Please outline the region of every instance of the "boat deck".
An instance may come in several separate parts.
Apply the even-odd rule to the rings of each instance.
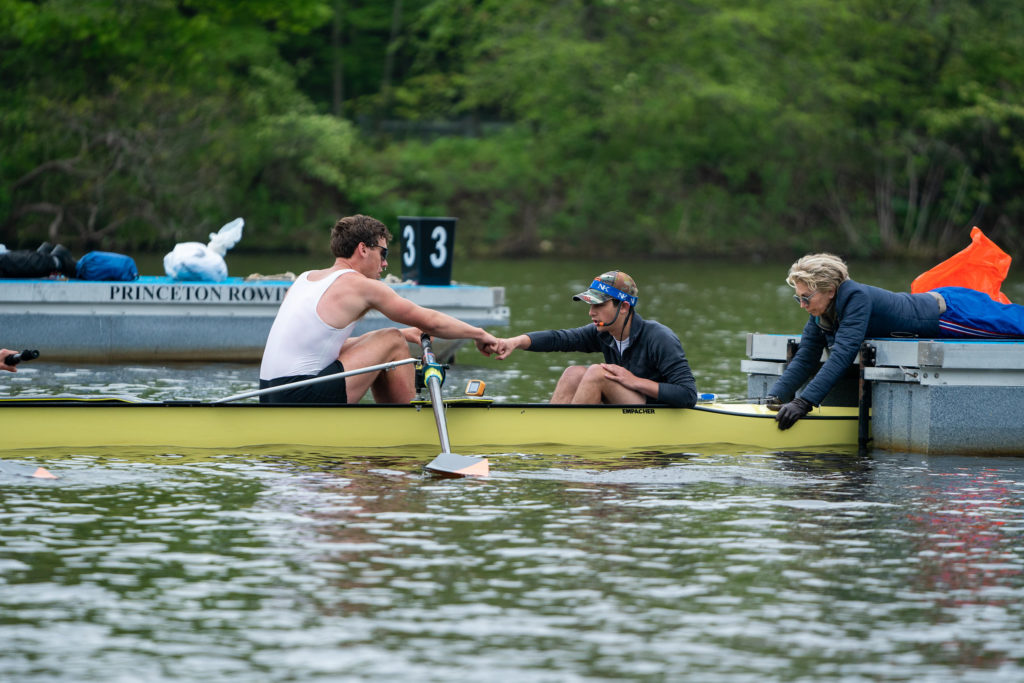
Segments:
[[[870,383],[871,429],[874,447],[897,451],[975,455],[1024,455],[1024,340],[980,340],[888,338],[868,340],[845,377],[824,400],[827,405],[854,406],[860,402],[860,378]],[[748,374],[748,395],[752,398],[764,397],[775,380],[781,375],[800,341],[800,335],[750,334],[747,343],[747,360],[741,361],[741,369]]]

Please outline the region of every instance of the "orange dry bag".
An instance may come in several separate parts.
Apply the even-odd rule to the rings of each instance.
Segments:
[[[941,287],[953,286],[967,288],[986,293],[994,300],[1001,303],[1010,303],[1009,299],[999,290],[1007,274],[1012,258],[985,236],[977,226],[971,229],[971,244],[953,256],[915,278],[911,286],[911,293],[922,293]]]

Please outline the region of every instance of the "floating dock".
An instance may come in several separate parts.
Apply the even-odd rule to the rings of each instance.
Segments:
[[[268,334],[280,303],[292,282],[281,280],[246,281],[234,277],[219,283],[177,281],[166,277],[144,276],[132,282],[95,282],[75,280],[0,280],[0,329],[7,330],[6,344],[44,349],[46,360],[79,361],[227,361],[250,362],[260,360]],[[504,288],[453,284],[442,286],[395,284],[390,286],[403,297],[425,307],[441,311],[473,325],[489,328],[510,324]],[[397,325],[373,310],[356,325],[355,334]],[[450,353],[443,353],[444,344],[438,344],[438,356],[443,362],[450,359],[458,343],[446,345]]]
[[[869,386],[871,445],[886,450],[931,454],[990,455],[1024,455],[1024,340],[894,339],[867,339],[853,365],[822,404],[853,407],[861,401],[863,381]],[[764,398],[798,347],[801,335],[754,334],[747,335],[747,360],[741,361],[741,370],[748,374],[748,395],[752,398]]]

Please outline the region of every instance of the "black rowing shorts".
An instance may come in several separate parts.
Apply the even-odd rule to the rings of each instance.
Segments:
[[[285,403],[290,404],[300,403],[305,404],[343,404],[347,403],[346,383],[344,377],[334,381],[326,381],[296,388],[283,390],[259,396],[260,403],[279,404]],[[260,379],[260,389],[278,386],[316,377],[344,372],[344,367],[340,361],[336,360],[316,375],[304,375],[280,377],[269,380]]]

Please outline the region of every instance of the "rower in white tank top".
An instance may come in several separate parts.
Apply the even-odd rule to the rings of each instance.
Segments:
[[[270,380],[280,377],[304,375],[316,375],[333,362],[337,360],[343,345],[350,336],[358,319],[342,329],[335,328],[322,320],[316,310],[323,295],[339,276],[357,271],[350,269],[341,269],[318,281],[310,281],[308,277],[311,271],[303,272],[288,290],[269,334],[260,369],[260,380]]]

